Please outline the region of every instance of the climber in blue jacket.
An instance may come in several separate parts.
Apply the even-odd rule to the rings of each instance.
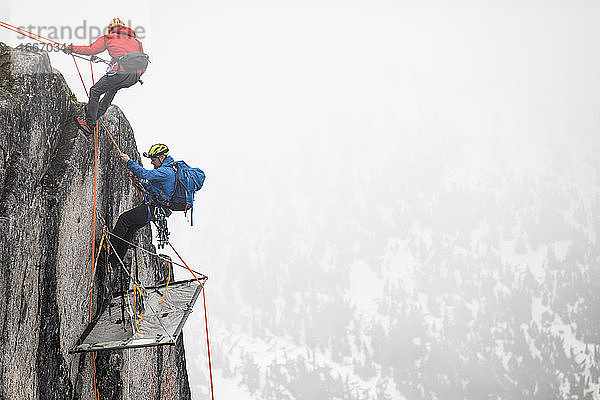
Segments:
[[[130,242],[135,232],[143,227],[151,221],[156,207],[164,207],[173,195],[175,188],[176,173],[174,159],[170,156],[168,147],[163,144],[156,144],[142,155],[151,159],[154,170],[147,170],[139,165],[126,154],[122,153],[120,157],[132,174],[142,180],[140,184],[144,187],[146,194],[144,203],[120,215],[112,231],[116,238],[114,245],[117,255],[123,261],[128,245],[118,237]]]
[[[169,155],[168,146],[161,144],[152,145],[149,152],[142,154],[146,157],[150,158],[154,169],[152,170],[146,170],[131,159],[125,154],[121,155],[122,160],[127,163],[127,168],[136,176],[142,179],[141,184],[150,196],[154,196],[160,199],[167,200],[171,198],[175,189],[175,160]]]

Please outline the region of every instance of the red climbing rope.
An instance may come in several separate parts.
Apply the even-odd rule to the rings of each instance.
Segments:
[[[203,286],[201,282],[197,276],[196,276],[192,270],[182,258],[170,242],[169,241],[169,245],[175,253],[192,275],[198,282],[201,286]]]
[[[209,335],[208,326],[207,311],[206,302],[205,289],[204,286],[202,291],[203,297],[203,302],[205,318],[206,339],[207,341],[207,348],[209,367],[210,378],[211,392],[211,396],[212,400],[214,400],[214,394],[213,381],[212,370],[210,350]]]
[[[94,77],[93,64],[91,60],[90,59],[90,67],[92,83],[92,87],[95,83]]]
[[[209,366],[209,370],[211,390],[211,399],[214,400],[214,395],[213,380],[211,358],[210,351],[210,347],[208,325],[207,310],[206,303],[205,288],[204,286],[191,269],[179,254],[169,241],[169,245],[181,261],[189,271],[192,275],[198,282],[203,289],[202,292],[203,296],[204,308],[205,323],[207,346],[208,360]]]
[[[54,48],[58,50],[61,50],[65,48],[65,45],[61,43],[48,38],[28,31],[22,28],[17,27],[6,22],[0,20],[0,27],[7,29],[29,38],[37,41],[43,44]],[[77,63],[75,59],[75,55],[72,54],[75,65],[85,91],[89,99],[88,91],[85,84]],[[92,80],[92,85],[94,82],[92,62],[90,58],[90,64]],[[87,60],[89,60],[84,57],[80,57]]]
[[[60,50],[64,45],[51,39],[33,33],[18,27],[14,26],[3,21],[0,21],[0,26],[17,33],[23,36],[25,36]]]
[[[89,99],[89,94],[85,84],[81,73],[75,58],[73,55],[73,60],[78,73],[81,80],[81,82],[84,88],[85,92]]]

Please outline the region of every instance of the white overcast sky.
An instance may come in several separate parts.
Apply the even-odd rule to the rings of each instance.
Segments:
[[[572,129],[573,135],[596,136],[600,125],[600,56],[600,3],[596,1],[515,0],[503,1],[312,1],[169,1],[134,2],[116,1],[90,2],[75,1],[29,2],[3,0],[2,19],[14,25],[86,25],[105,26],[114,16],[146,28],[145,49],[152,59],[143,85],[120,91],[113,102],[122,108],[135,130],[140,152],[156,141],[168,143],[174,156],[206,170],[211,189],[201,193],[203,214],[210,213],[212,204],[223,203],[248,195],[249,185],[242,188],[228,175],[244,173],[250,182],[306,167],[309,174],[325,174],[358,164],[373,173],[393,177],[394,150],[403,143],[403,135],[447,128],[474,137],[538,135],[534,140],[547,140],[546,131]],[[212,246],[202,246],[211,239],[198,237],[198,230],[174,221],[174,240],[192,260],[209,260]],[[53,66],[61,70],[81,101],[86,98],[69,56],[52,55]],[[0,40],[14,46],[20,43],[12,32],[0,31]],[[220,280],[218,266],[206,265],[200,269]],[[89,83],[89,64],[79,63]],[[104,71],[97,65],[96,77]]]
[[[341,141],[365,140],[364,136],[396,136],[400,130],[417,128],[424,120],[436,118],[476,131],[497,120],[518,124],[520,120],[554,118],[590,119],[598,103],[597,50],[600,40],[600,5],[592,1],[457,1],[453,2],[431,1],[275,1],[254,3],[241,1],[105,2],[101,5],[76,1],[25,3],[10,0],[8,8],[3,4],[2,18],[16,25],[80,25],[84,19],[88,25],[104,26],[114,15],[147,29],[144,45],[153,60],[143,85],[119,93],[114,102],[123,108],[135,130],[141,147],[156,141],[166,141],[182,157],[218,162],[227,153],[241,156],[249,145],[271,158],[280,146],[295,146],[300,161],[304,149],[323,145],[322,140]],[[66,76],[80,99],[86,99],[69,57],[60,55],[52,61]],[[2,30],[0,39],[12,44],[19,44],[12,32]],[[84,73],[89,75],[89,65],[81,64]],[[103,68],[96,66],[97,77]]]

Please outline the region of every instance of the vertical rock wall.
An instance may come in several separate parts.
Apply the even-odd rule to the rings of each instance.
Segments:
[[[67,352],[75,343],[87,325],[90,310],[92,219],[94,176],[94,140],[79,134],[71,118],[83,112],[83,105],[76,102],[63,77],[51,67],[47,55],[11,49],[0,43],[0,322],[0,399],[94,399],[91,354],[71,355]],[[106,352],[95,354],[96,386],[102,399],[191,399],[185,366],[185,357],[181,337],[178,346]],[[110,227],[120,213],[137,204],[135,193],[116,151],[105,133],[99,136],[97,208]],[[139,161],[133,133],[125,117],[117,107],[112,106],[103,120],[122,150]],[[100,302],[116,290],[115,272],[102,263],[93,276],[92,315]],[[156,284],[164,273],[158,263],[139,252],[133,252],[141,282],[145,285]],[[151,248],[151,230],[147,227],[140,232],[138,240],[144,247]],[[101,237],[102,227],[99,222],[96,229],[96,241]]]

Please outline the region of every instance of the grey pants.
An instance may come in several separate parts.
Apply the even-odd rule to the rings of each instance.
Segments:
[[[105,75],[91,87],[89,99],[86,109],[86,121],[90,126],[94,126],[97,120],[106,112],[118,90],[129,87],[137,83],[142,73],[136,72],[131,73],[125,72],[119,72],[113,75]],[[103,93],[104,95],[100,101],[100,97]]]

